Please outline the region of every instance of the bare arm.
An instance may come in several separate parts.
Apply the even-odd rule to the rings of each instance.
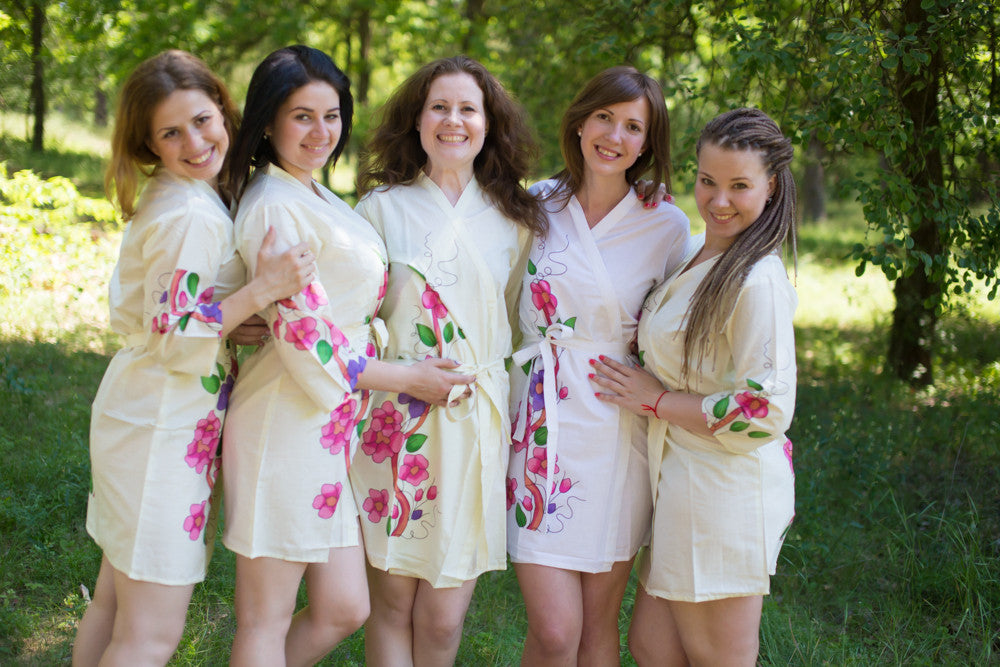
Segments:
[[[404,393],[424,402],[440,406],[447,406],[447,397],[455,385],[468,385],[475,382],[475,376],[456,373],[450,369],[457,367],[458,363],[450,359],[430,358],[412,365],[393,364],[373,359],[369,360],[357,381],[357,388],[390,391]],[[467,389],[464,395],[469,394]]]

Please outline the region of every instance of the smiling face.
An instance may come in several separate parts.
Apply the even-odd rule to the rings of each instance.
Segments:
[[[729,150],[710,143],[702,146],[698,158],[698,173],[695,188],[695,198],[699,212],[706,225],[706,247],[722,251],[729,247],[739,235],[759,218],[775,188],[776,178],[768,173],[759,152],[752,150]]]
[[[313,81],[293,91],[279,108],[272,123],[267,128],[279,165],[290,174],[308,186],[311,185],[314,171],[325,166],[339,141],[342,130],[339,95],[331,85],[322,81]]]
[[[639,97],[633,100],[614,104],[594,110],[587,118],[579,129],[580,147],[584,160],[586,172],[590,176],[615,176],[623,178],[626,170],[633,165],[644,148],[649,120],[649,103],[645,97]]]
[[[205,181],[214,187],[229,147],[229,139],[222,113],[218,105],[202,91],[197,89],[178,89],[157,105],[152,115],[148,147],[160,160],[164,168],[176,175]]]
[[[438,76],[431,84],[424,106],[416,125],[424,151],[427,155],[426,171],[430,174],[442,171],[455,171],[467,178],[471,178],[474,159],[482,149],[487,129],[487,123],[483,92],[471,75],[462,72]]]

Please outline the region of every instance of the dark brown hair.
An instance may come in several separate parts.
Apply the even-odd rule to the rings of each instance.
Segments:
[[[708,144],[730,151],[751,151],[759,155],[768,175],[775,177],[775,188],[760,216],[742,232],[722,254],[695,291],[685,316],[686,320],[683,361],[681,377],[687,378],[693,361],[700,367],[710,342],[724,326],[731,314],[744,281],[755,264],[767,255],[780,253],[787,238],[791,237],[793,258],[796,253],[795,240],[796,188],[790,169],[793,152],[792,143],[768,115],[758,109],[740,108],[719,115],[705,126],[698,141],[696,150],[699,155],[702,147]]]
[[[381,185],[391,186],[412,184],[428,160],[415,127],[432,83],[442,75],[465,73],[472,77],[482,91],[489,132],[485,135],[483,147],[472,164],[475,178],[491,203],[510,219],[538,234],[544,233],[547,227],[547,219],[538,201],[523,188],[522,181],[526,178],[536,150],[523,111],[497,80],[483,65],[465,56],[457,56],[437,60],[424,66],[404,82],[381,109],[377,127],[361,158],[358,180],[359,197]]]
[[[139,186],[139,173],[149,176],[160,160],[149,148],[152,118],[159,104],[176,90],[201,90],[219,107],[232,146],[240,121],[240,115],[224,84],[201,60],[189,53],[178,50],[169,50],[147,59],[135,68],[126,81],[121,91],[112,139],[112,156],[105,177],[105,188],[109,199],[117,203],[125,220],[131,219],[135,212],[135,201]],[[229,197],[225,162],[219,174],[219,189],[225,199]]]
[[[244,121],[233,145],[229,179],[237,197],[241,196],[250,176],[251,167],[259,167],[269,164],[280,165],[277,155],[270,141],[265,139],[266,128],[273,123],[279,109],[296,90],[314,81],[326,82],[338,93],[341,121],[341,135],[327,163],[336,163],[351,134],[353,118],[353,98],[348,77],[339,69],[325,52],[303,45],[293,45],[273,51],[254,70],[248,90],[244,111]]]
[[[585,164],[580,144],[579,129],[593,112],[612,105],[644,97],[648,101],[649,115],[645,144],[642,153],[625,173],[625,180],[631,185],[648,170],[655,184],[665,183],[668,193],[671,189],[670,174],[670,136],[669,117],[661,87],[654,79],[630,66],[617,66],[605,70],[594,77],[578,92],[563,116],[560,128],[560,146],[566,167],[555,176],[559,186],[552,191],[557,200],[567,202],[570,196],[578,193],[583,186]]]

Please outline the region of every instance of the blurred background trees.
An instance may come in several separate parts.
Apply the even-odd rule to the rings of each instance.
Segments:
[[[107,124],[120,81],[141,60],[166,48],[184,48],[202,57],[226,79],[239,100],[255,64],[272,49],[299,41],[328,51],[350,76],[359,108],[349,156],[357,154],[379,105],[403,78],[432,58],[462,52],[484,62],[527,108],[542,147],[536,175],[547,176],[561,165],[556,135],[561,114],[577,89],[599,69],[628,62],[656,77],[662,83],[672,115],[675,189],[691,187],[694,141],[702,124],[721,110],[742,105],[760,106],[773,116],[796,143],[802,224],[824,217],[827,200],[856,199],[862,203],[870,231],[851,251],[859,274],[872,266],[894,281],[895,308],[886,343],[885,370],[914,385],[932,384],[937,319],[944,309],[978,284],[996,295],[1000,249],[998,104],[1000,96],[997,55],[1000,9],[994,0],[776,0],[766,3],[713,0],[539,0],[531,3],[509,0],[63,0],[4,0],[0,5],[0,111],[24,112],[32,122],[32,149],[45,150],[45,115],[53,110]]]

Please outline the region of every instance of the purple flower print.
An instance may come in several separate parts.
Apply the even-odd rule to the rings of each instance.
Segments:
[[[222,422],[211,410],[206,418],[199,420],[196,426],[194,438],[189,444],[185,462],[199,474],[203,472],[205,468],[214,458],[221,434]]]
[[[357,357],[359,358],[350,360],[347,365],[347,373],[351,391],[354,392],[357,386],[358,378],[363,372],[367,363],[367,357]]]
[[[540,368],[537,372],[532,374],[530,378],[529,389],[529,395],[531,400],[532,410],[538,410],[543,409],[545,404],[544,395],[544,369]]]
[[[743,415],[748,419],[767,417],[768,412],[768,406],[769,402],[765,399],[748,392],[743,392],[735,396],[736,403],[742,408]]]
[[[389,507],[389,494],[387,489],[378,490],[373,488],[369,490],[369,497],[364,500],[362,504],[362,509],[368,513],[369,522],[378,523],[380,520],[388,515]]]
[[[422,295],[421,301],[424,307],[430,310],[435,319],[441,319],[448,315],[448,309],[443,303],[438,293],[431,287],[427,285]]]
[[[363,436],[362,449],[376,463],[380,463],[389,457],[399,453],[404,439],[401,430],[403,418],[402,414],[395,409],[392,401],[385,401],[382,406],[373,409],[369,425]]]
[[[342,483],[339,482],[335,484],[323,484],[321,488],[321,493],[314,498],[313,507],[318,510],[319,517],[325,519],[332,517],[336,510],[342,490]]]
[[[317,323],[316,319],[311,317],[306,317],[299,320],[294,320],[288,322],[284,339],[288,342],[294,344],[296,349],[301,350],[307,350],[311,348],[320,335],[316,329]]]
[[[218,303],[207,303],[198,307],[204,321],[211,322],[222,322],[222,312]]]
[[[353,398],[346,401],[330,413],[330,421],[322,429],[321,443],[324,448],[328,449],[331,454],[339,454],[349,445],[352,430],[355,423],[354,417],[357,407],[357,403]]]
[[[403,405],[407,405],[408,412],[410,419],[415,419],[419,417],[427,410],[428,404],[405,393],[398,393],[398,402]]]
[[[208,501],[201,501],[203,502],[190,505],[189,509],[190,515],[186,517],[182,528],[189,534],[189,539],[193,541],[198,539],[206,523],[205,508]]]
[[[235,376],[230,373],[226,377],[225,381],[220,388],[216,409],[222,412],[227,410],[229,400],[235,381]]]
[[[427,471],[428,461],[423,455],[415,454],[408,454],[404,456],[403,463],[399,473],[399,478],[403,481],[410,483],[414,486],[418,486],[421,482],[427,479],[429,475]]]

